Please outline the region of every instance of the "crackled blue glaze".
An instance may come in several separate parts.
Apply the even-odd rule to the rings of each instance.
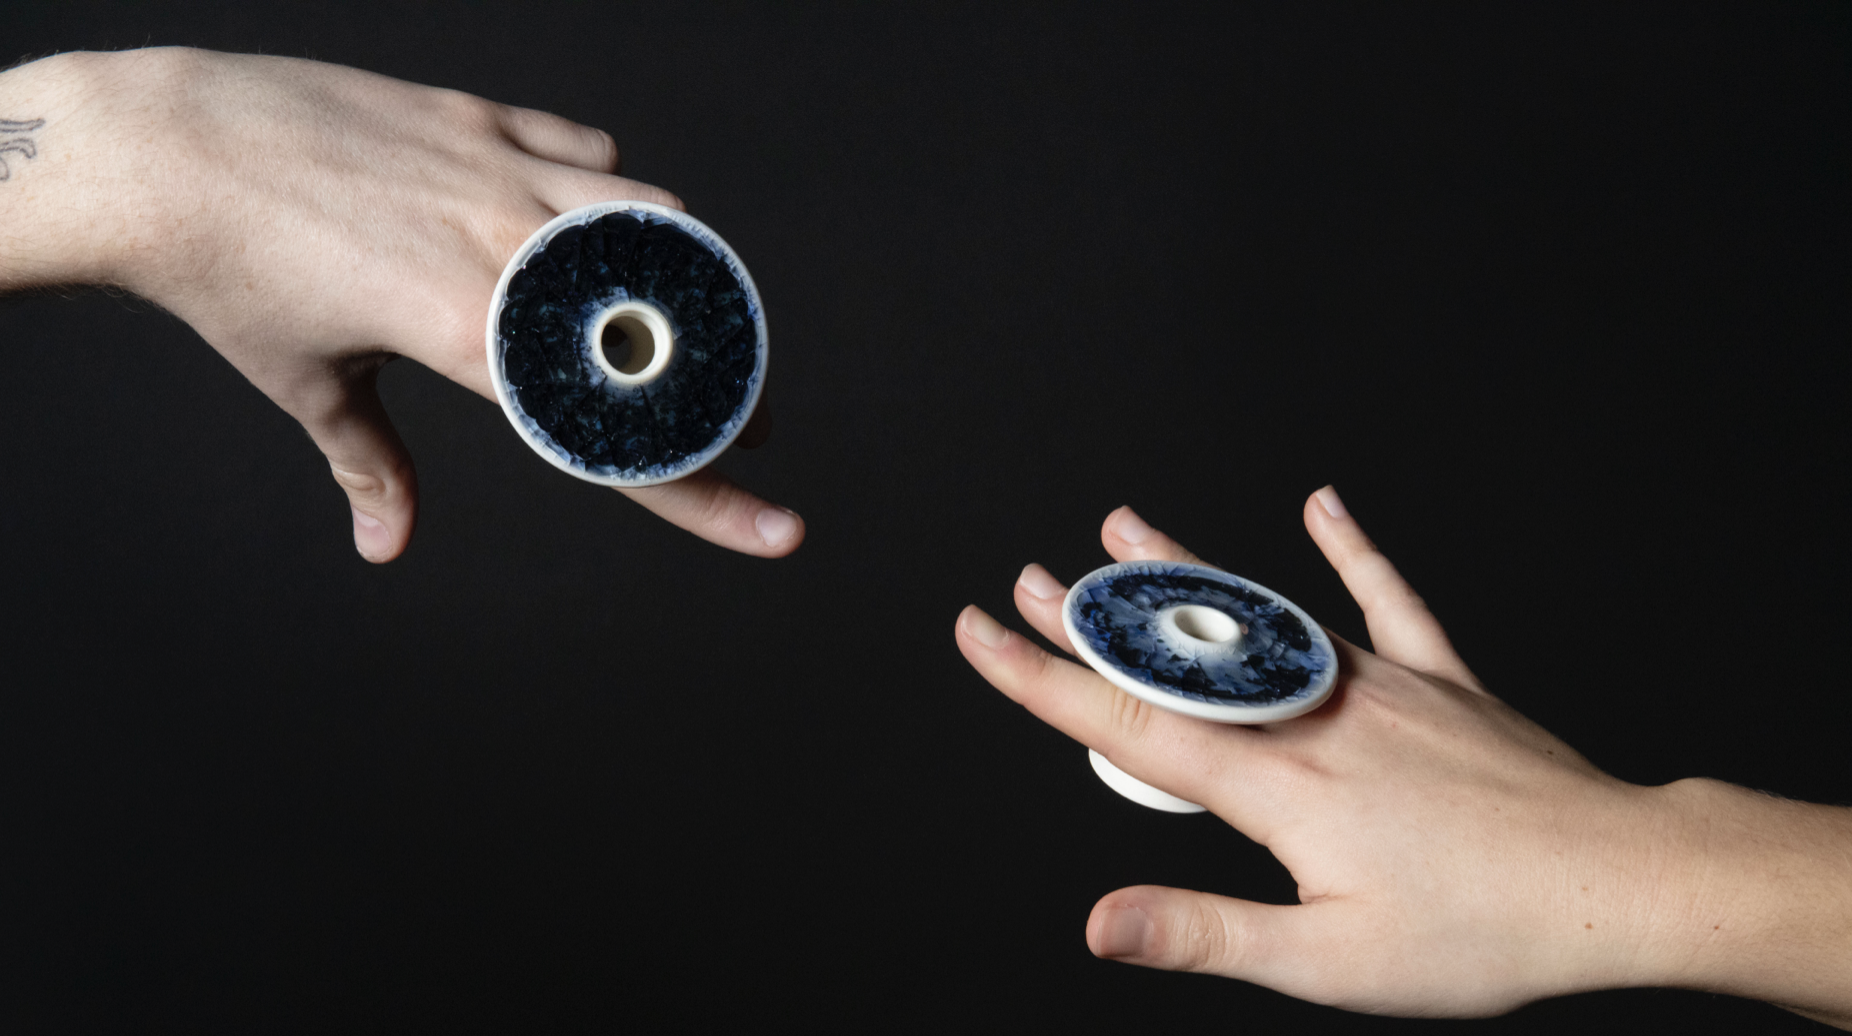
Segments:
[[[1238,577],[1204,566],[1151,562],[1110,566],[1077,583],[1069,602],[1069,621],[1095,657],[1142,685],[1184,699],[1218,705],[1255,706],[1284,704],[1323,694],[1336,675],[1336,659],[1326,635],[1283,599]],[[1218,610],[1240,622],[1245,630],[1239,649],[1225,653],[1198,651],[1189,644],[1171,643],[1158,622],[1159,612],[1176,605],[1198,605]]]
[[[698,469],[726,448],[750,416],[764,368],[766,349],[757,293],[730,250],[695,220],[628,208],[596,214],[556,229],[511,276],[496,320],[493,358],[506,385],[509,414],[531,443],[576,473],[624,484],[648,484],[680,477]],[[668,318],[675,348],[661,374],[645,384],[620,384],[607,377],[594,356],[597,322],[614,304],[632,300],[650,304]]]

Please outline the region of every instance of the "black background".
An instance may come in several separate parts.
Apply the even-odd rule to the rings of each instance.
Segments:
[[[1353,1017],[1247,985],[1094,961],[1081,938],[1090,904],[1117,886],[1150,881],[1288,902],[1293,885],[1267,854],[1212,818],[1163,816],[1120,801],[1090,774],[1082,749],[1000,697],[964,665],[950,634],[965,602],[1009,616],[1012,579],[1032,559],[1070,580],[1103,562],[1098,521],[1123,502],[1215,561],[1285,592],[1338,633],[1363,641],[1360,618],[1299,525],[1304,494],[1329,481],[1430,602],[1488,686],[1616,774],[1641,783],[1705,774],[1812,800],[1846,801],[1847,444],[1840,357],[1848,338],[1846,5],[1486,10],[1482,6],[938,7],[316,3],[223,6],[95,2],[7,6],[5,55],[171,43],[319,58],[554,111],[614,133],[633,176],[674,190],[743,254],[768,299],[777,429],[770,446],[721,467],[807,516],[809,542],[776,563],[725,554],[534,457],[492,405],[408,362],[387,369],[382,391],[420,467],[422,524],[405,558],[374,568],[352,553],[345,502],[305,435],[175,319],[104,294],[3,304],[0,549],[9,599],[0,739],[0,1026],[12,1032],[696,1029],[783,1017],[818,1026],[1158,1032],[1181,1026],[1380,1033],[1441,1024]],[[1692,993],[1630,990],[1540,1003],[1474,1031],[1812,1031],[1774,1007]]]

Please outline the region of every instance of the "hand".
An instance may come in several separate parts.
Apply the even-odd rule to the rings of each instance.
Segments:
[[[1327,487],[1306,501],[1305,525],[1362,608],[1376,655],[1332,637],[1340,662],[1340,680],[1325,706],[1295,720],[1255,727],[1220,725],[1158,709],[1122,692],[1090,670],[1050,655],[971,606],[959,618],[956,641],[971,664],[1004,693],[1140,780],[1206,807],[1276,854],[1298,883],[1301,905],[1283,907],[1152,885],[1121,889],[1098,902],[1087,924],[1087,944],[1101,958],[1246,979],[1304,999],[1360,1011],[1411,1016],[1485,1016],[1575,990],[1673,984],[1772,999],[1824,1021],[1852,1021],[1852,811],[1782,801],[1705,780],[1648,788],[1617,781],[1485,691],[1428,610]],[[1124,507],[1107,518],[1101,538],[1114,560],[1199,561]],[[1069,645],[1059,617],[1065,588],[1038,565],[1028,566],[1015,587],[1015,602],[1028,623],[1057,645]]]
[[[66,54],[0,75],[0,119],[39,121],[32,158],[11,153],[11,182],[0,184],[0,207],[9,233],[0,242],[0,290],[55,283],[104,283],[126,288],[174,312],[309,431],[351,501],[356,547],[369,561],[384,562],[403,552],[415,525],[417,494],[413,464],[374,391],[378,369],[395,356],[407,356],[493,400],[483,341],[491,294],[506,261],[531,233],[560,212],[601,200],[633,199],[682,208],[673,194],[617,175],[619,154],[609,135],[555,116],[313,61],[165,48],[106,54]],[[730,549],[768,557],[787,555],[804,539],[803,520],[706,469],[672,484],[619,491],[679,526]],[[757,446],[770,426],[762,405],[739,442]]]

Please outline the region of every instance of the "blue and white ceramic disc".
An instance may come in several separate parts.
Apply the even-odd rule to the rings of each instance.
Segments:
[[[610,486],[646,486],[681,478],[708,464],[731,444],[751,417],[762,392],[770,348],[760,295],[736,253],[712,230],[683,212],[652,204],[625,201],[598,204],[563,213],[536,232],[511,259],[491,301],[487,332],[488,362],[497,397],[513,426],[540,456],[571,475]],[[614,361],[605,346],[614,326],[626,359]]]
[[[1104,567],[1079,580],[1068,592],[1061,617],[1076,652],[1105,678],[1136,697],[1168,710],[1219,722],[1249,724],[1280,721],[1315,709],[1331,692],[1338,668],[1335,653],[1325,631],[1299,608],[1272,591],[1228,573],[1205,566],[1163,562],[1130,562]]]

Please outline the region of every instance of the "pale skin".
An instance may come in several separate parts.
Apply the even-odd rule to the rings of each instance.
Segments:
[[[112,285],[145,297],[180,317],[309,432],[349,500],[356,550],[371,562],[387,562],[405,551],[417,518],[414,465],[374,390],[378,369],[395,356],[409,357],[493,401],[484,341],[490,297],[505,263],[530,234],[560,212],[603,200],[638,200],[682,208],[681,200],[659,188],[618,176],[619,152],[609,134],[548,114],[313,61],[161,47],[137,52],[60,54],[0,74],[0,292],[63,285]],[[709,468],[674,483],[619,491],[669,521],[723,547],[763,557],[784,556],[803,542],[805,524],[794,512],[761,499]],[[738,443],[750,447],[764,441],[770,423],[763,404]]]
[[[1097,956],[1151,967],[1236,977],[1311,1001],[1369,1013],[1439,1017],[1495,1016],[1541,998],[1605,988],[1676,986],[1763,999],[1840,1028],[1852,1029],[1852,810],[1793,802],[1702,778],[1647,788],[1616,780],[1487,692],[1454,650],[1440,624],[1327,486],[1305,502],[1305,526],[1363,610],[1374,654],[1334,637],[1341,675],[1331,700],[1310,715],[1252,728],[1211,723],[1156,709],[969,606],[956,622],[956,643],[973,666],[1004,694],[1146,783],[1200,804],[1272,851],[1298,881],[1300,905],[1268,905],[1190,890],[1141,885],[1112,892],[1093,907],[1086,942]],[[1200,560],[1124,507],[1105,519],[1101,541],[1115,560]],[[1029,565],[1014,588],[1015,604],[1031,628],[1066,649],[1060,611],[1065,587],[1040,565]]]
[[[1273,850],[1299,881],[1303,905],[1279,907],[1148,885],[1108,894],[1088,919],[1087,942],[1097,955],[1151,966],[1228,975],[1351,1009],[1410,1015],[1490,1015],[1548,996],[1614,986],[1673,985],[1763,998],[1842,1027],[1852,1027],[1852,811],[1788,802],[1705,780],[1642,789],[1610,778],[1483,690],[1422,604],[1346,513],[1312,499],[1306,525],[1364,609],[1375,655],[1337,640],[1343,674],[1333,700],[1309,716],[1253,730],[1209,724],[1152,709],[970,608],[958,620],[957,641],[974,666],[1004,692],[1140,779],[1202,804]],[[508,255],[554,214],[591,202],[627,198],[681,207],[667,191],[620,177],[612,138],[555,116],[312,61],[162,49],[46,58],[0,76],[0,292],[69,284],[117,285],[175,312],[310,432],[349,499],[357,550],[373,562],[399,556],[412,536],[418,498],[412,465],[373,388],[380,365],[405,355],[492,399],[482,341],[490,293]],[[803,520],[710,472],[626,494],[672,522],[725,547],[769,558],[789,553],[804,539]],[[1195,559],[1124,509],[1108,518],[1102,540],[1115,559]],[[1033,627],[1060,644],[1060,583],[1032,565],[1016,586],[1016,604]],[[743,444],[764,437],[762,413]]]

